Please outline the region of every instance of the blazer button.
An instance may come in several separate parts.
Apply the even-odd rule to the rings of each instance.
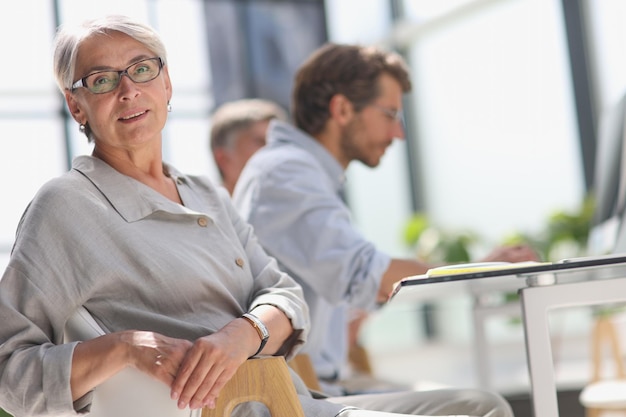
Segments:
[[[235,261],[236,265],[240,267],[241,268],[242,268],[244,264],[244,260],[241,258],[237,258]]]
[[[202,217],[197,220],[199,226],[204,227],[206,227],[208,223],[207,219],[203,217]]]

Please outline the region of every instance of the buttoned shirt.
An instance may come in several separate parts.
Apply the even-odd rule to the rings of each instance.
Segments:
[[[300,287],[286,274],[278,270],[275,260],[268,256],[254,237],[252,229],[236,212],[227,193],[214,187],[206,178],[182,175],[170,165],[164,167],[175,181],[183,206],[171,201],[146,185],[120,173],[99,159],[82,155],[75,160],[69,172],[45,184],[30,203],[21,220],[10,260],[0,284],[0,406],[17,415],[53,415],[74,412],[70,389],[71,361],[75,343],[62,343],[64,324],[78,306],[84,306],[105,330],[111,332],[132,329],[153,331],[172,337],[192,340],[212,333],[259,304],[271,304],[282,310],[291,321],[293,328],[301,331],[297,344],[305,342],[309,323],[308,311]]]
[[[315,139],[285,122],[273,120],[268,129],[267,144],[250,158],[240,176],[233,195],[233,202],[240,213],[255,229],[255,233],[268,253],[279,261],[279,265],[302,285],[311,314],[311,330],[307,344],[303,349],[310,355],[319,377],[329,379],[340,378],[347,362],[347,308],[352,307],[369,310],[375,308],[378,289],[383,275],[390,263],[390,257],[379,250],[359,232],[352,222],[350,211],[343,199],[345,173],[338,161]]]

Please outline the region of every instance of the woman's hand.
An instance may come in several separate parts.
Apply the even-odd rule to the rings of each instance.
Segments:
[[[171,387],[178,372],[180,366],[192,345],[190,341],[182,339],[177,339],[165,336],[158,333],[143,331],[123,332],[122,340],[129,346],[128,354],[130,364],[137,369],[147,374]]]
[[[172,397],[177,400],[179,408],[185,408],[188,404],[192,409],[207,406],[213,407],[219,392],[234,374],[238,367],[259,347],[258,334],[244,319],[235,320],[213,335],[202,337],[193,343],[187,340],[168,337],[158,333],[143,331],[125,331],[112,333],[80,343],[76,347],[73,358],[71,384],[73,400],[76,400],[126,367],[130,366],[166,384],[171,389]]]
[[[171,387],[171,396],[178,401],[178,407],[183,408],[188,405],[193,409],[204,407],[214,408],[216,400],[222,388],[232,377],[238,368],[242,364],[259,349],[261,341],[258,333],[246,319],[237,318],[212,335],[206,336],[196,340],[188,350],[186,355],[182,362]],[[252,312],[265,324],[271,336],[260,354],[275,354],[293,331],[289,318],[280,309],[268,304],[256,306]]]
[[[207,406],[214,409],[216,399],[224,385],[231,379],[240,365],[258,350],[261,341],[257,332],[247,320],[239,318],[230,322],[216,333],[199,338],[193,343],[187,340],[168,337],[158,333],[143,331],[127,331],[112,333],[80,343],[76,347],[73,358],[71,383],[73,400],[77,399],[127,366],[131,366],[166,384],[171,390],[171,397],[178,401],[178,407],[182,409],[188,406],[193,409]],[[279,309],[270,305],[256,306],[254,312],[266,324],[272,336],[261,353],[272,354],[279,349],[293,329],[289,320]]]
[[[239,366],[245,362],[260,342],[256,331],[243,319],[233,321],[216,333],[197,339],[188,350],[179,368],[171,388],[171,395],[173,399],[178,400],[178,407],[182,409],[188,405],[193,409],[204,407],[214,408],[216,399],[224,385],[232,378]]]
[[[188,340],[170,338],[157,333],[130,330],[111,333],[79,343],[76,347],[72,359],[72,370],[70,382],[72,395],[74,401],[127,367],[134,367],[171,387],[180,366],[192,345]]]

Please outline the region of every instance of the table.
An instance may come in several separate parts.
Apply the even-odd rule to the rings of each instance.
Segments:
[[[490,345],[487,332],[487,321],[495,316],[521,317],[521,307],[519,301],[501,302],[502,295],[506,293],[515,293],[525,286],[525,281],[510,276],[487,279],[457,280],[448,282],[444,285],[421,285],[417,287],[404,287],[402,291],[398,291],[394,298],[395,302],[405,302],[412,304],[419,302],[429,302],[457,295],[469,296],[472,302],[471,315],[473,327],[473,351],[476,368],[478,386],[485,389],[493,389],[492,375],[490,363]]]
[[[406,278],[398,282],[388,301],[409,297],[424,285],[433,283],[457,286],[470,281],[489,278],[498,281],[506,279],[523,283],[519,289],[531,391],[532,409],[535,417],[559,417],[558,405],[548,321],[548,314],[551,310],[559,308],[585,306],[626,302],[626,254],[617,254],[594,257],[577,258],[551,263],[531,263],[487,266],[483,265],[476,268],[463,268]]]

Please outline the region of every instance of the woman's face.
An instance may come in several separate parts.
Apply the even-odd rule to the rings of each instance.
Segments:
[[[160,74],[153,80],[142,83],[135,83],[126,75],[122,76],[116,88],[108,93],[95,94],[83,87],[78,87],[72,92],[65,92],[66,100],[73,117],[81,124],[89,124],[96,147],[112,150],[134,150],[155,142],[160,146],[161,133],[167,118],[167,106],[172,94],[172,90],[167,67],[163,67]],[[95,35],[83,41],[78,50],[75,72],[77,80],[99,71],[113,70],[117,71],[122,70],[139,61],[156,57],[154,53],[141,43],[126,35],[119,32],[112,32],[107,35]]]

